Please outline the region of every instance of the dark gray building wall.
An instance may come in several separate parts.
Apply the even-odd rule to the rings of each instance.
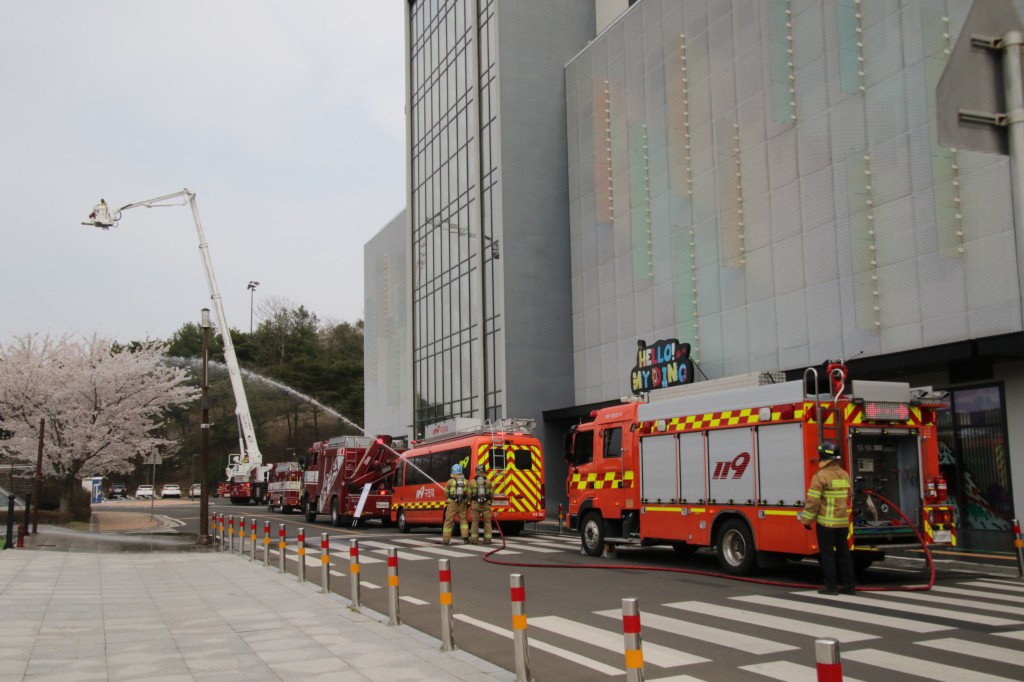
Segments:
[[[500,2],[498,6],[501,157],[500,164],[502,230],[501,248],[504,283],[507,414],[511,416],[533,415],[540,422],[540,411],[572,403],[572,334],[564,65],[594,37],[595,16],[593,3],[576,0],[547,0],[543,2]]]

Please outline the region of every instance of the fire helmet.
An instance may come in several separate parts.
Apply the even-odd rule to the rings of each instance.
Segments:
[[[454,464],[451,468],[451,474],[454,475],[462,474],[462,468],[460,464]]]
[[[841,458],[841,451],[839,447],[835,442],[829,441],[824,441],[817,447],[818,454],[820,459],[825,460],[837,459]]]
[[[484,464],[478,464],[475,470],[477,474],[481,474],[481,475],[486,473],[486,469]]]

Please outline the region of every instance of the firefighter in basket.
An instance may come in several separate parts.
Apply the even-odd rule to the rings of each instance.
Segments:
[[[469,529],[467,516],[468,504],[468,483],[463,474],[461,465],[456,464],[451,467],[451,477],[445,485],[445,492],[447,501],[444,518],[442,543],[446,545],[450,543],[454,521],[457,515],[460,525],[460,533],[464,543],[469,543]]]
[[[817,523],[816,532],[820,555],[820,561],[824,575],[824,585],[818,592],[829,595],[854,594],[855,590],[854,568],[849,543],[849,499],[851,490],[850,477],[841,465],[842,452],[835,442],[825,441],[818,446],[819,469],[812,478],[804,508],[798,518],[809,531],[813,521]]]
[[[482,518],[484,534],[483,544],[492,544],[492,516],[493,484],[487,477],[484,464],[479,464],[476,468],[476,476],[470,481],[469,488],[470,507],[469,514],[471,523],[469,540],[471,544],[477,544],[478,536]]]

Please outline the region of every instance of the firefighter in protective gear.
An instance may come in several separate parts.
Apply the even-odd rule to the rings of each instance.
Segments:
[[[855,590],[854,568],[849,545],[849,500],[851,492],[850,477],[841,465],[842,454],[838,444],[827,441],[818,445],[819,469],[812,478],[804,508],[797,517],[809,531],[812,521],[817,523],[816,532],[820,555],[820,561],[824,574],[824,586],[818,591],[823,594],[853,594]]]
[[[470,507],[469,514],[471,523],[470,532],[470,543],[475,544],[478,540],[481,518],[483,522],[484,537],[483,544],[492,544],[492,515],[493,485],[486,475],[486,467],[480,463],[476,468],[476,476],[470,481],[469,488]]]
[[[469,543],[469,529],[467,516],[468,502],[468,484],[463,474],[461,465],[456,464],[451,467],[451,477],[445,485],[445,491],[447,503],[445,511],[443,528],[442,543],[446,545],[450,543],[455,517],[459,517],[460,533],[464,543]]]

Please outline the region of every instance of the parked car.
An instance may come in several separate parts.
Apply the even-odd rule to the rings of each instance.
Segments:
[[[107,494],[107,498],[110,499],[120,498],[125,499],[128,497],[128,489],[125,483],[114,483],[110,485]]]
[[[202,487],[201,483],[193,483],[189,490],[189,498],[196,498],[202,496]]]
[[[161,498],[180,498],[182,497],[179,485],[175,484],[167,484],[162,487],[160,494]]]
[[[153,485],[146,484],[138,486],[135,495],[136,498],[150,498],[150,499],[154,497],[154,489]]]

